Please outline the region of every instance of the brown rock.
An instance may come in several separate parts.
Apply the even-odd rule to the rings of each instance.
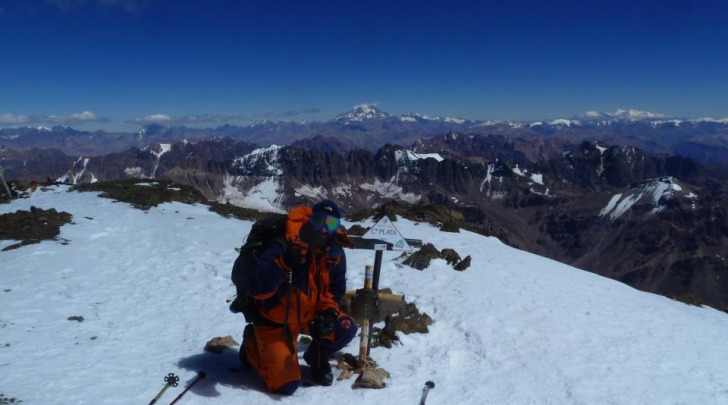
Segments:
[[[206,343],[204,350],[210,352],[219,354],[227,348],[230,347],[239,346],[239,344],[233,337],[229,335],[224,337],[215,337]]]
[[[461,261],[457,263],[454,267],[454,269],[458,271],[462,271],[466,269],[470,266],[471,262],[471,257],[472,256],[468,255]]]

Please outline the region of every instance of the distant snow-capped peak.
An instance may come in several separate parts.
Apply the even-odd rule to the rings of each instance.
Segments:
[[[665,114],[649,112],[650,111],[643,111],[630,109],[626,110],[622,109],[618,109],[612,114],[618,118],[627,119],[644,119],[663,118],[667,116]]]
[[[414,122],[424,120],[430,120],[430,118],[417,113],[405,113],[400,116],[400,120],[404,122]]]
[[[400,116],[400,120],[404,122],[429,121],[436,121],[460,125],[469,122],[469,120],[458,117],[431,117],[427,115],[423,115],[418,113],[405,113]]]
[[[335,117],[333,121],[353,122],[388,118],[390,115],[378,108],[375,104],[367,103],[363,103],[354,107],[350,110]]]
[[[645,120],[663,118],[667,116],[661,113],[657,113],[632,109],[618,109],[613,112],[587,111],[583,114],[583,118],[590,120],[611,119],[634,120]]]

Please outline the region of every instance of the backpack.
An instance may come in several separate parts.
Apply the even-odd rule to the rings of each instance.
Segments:
[[[230,305],[230,311],[234,313],[242,313],[248,323],[255,323],[258,319],[258,310],[250,294],[249,281],[250,269],[254,266],[262,252],[272,243],[285,243],[285,234],[288,216],[284,214],[273,214],[255,222],[252,227],[243,246],[239,249],[239,255],[235,261],[231,275],[232,281],[236,288],[236,296]]]

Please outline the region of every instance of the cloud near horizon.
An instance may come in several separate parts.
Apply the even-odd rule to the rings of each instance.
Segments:
[[[68,115],[47,115],[39,114],[27,115],[6,113],[0,114],[0,125],[78,125],[86,123],[107,123],[112,121],[107,117],[99,117],[90,111],[84,111],[80,113],[75,113]]]
[[[273,112],[259,113],[250,116],[246,114],[239,113],[231,114],[191,114],[177,117],[159,113],[151,114],[145,117],[132,119],[127,121],[128,124],[143,125],[154,124],[158,124],[174,126],[197,125],[215,125],[234,124],[249,121],[251,118],[256,121],[265,120],[288,119],[302,115],[319,113],[321,108],[312,107],[299,110],[291,110],[280,113]]]
[[[132,119],[127,121],[128,124],[144,125],[153,124],[159,124],[176,126],[191,125],[214,124],[221,124],[245,120],[247,116],[240,114],[207,114],[197,115],[193,114],[175,117],[166,114],[156,113],[145,117]]]
[[[141,118],[136,118],[123,121],[127,124],[138,125],[158,124],[172,126],[216,125],[233,124],[240,124],[251,120],[280,120],[289,119],[302,115],[319,113],[321,109],[314,107],[310,107],[299,110],[291,110],[278,113],[272,112],[249,115],[240,113],[226,114],[191,114],[180,116],[173,116],[161,113],[154,113]],[[26,114],[0,113],[0,126],[51,126],[60,125],[64,126],[81,125],[90,123],[105,124],[112,123],[112,119],[108,117],[100,117],[91,111],[85,111],[68,115],[44,114]]]

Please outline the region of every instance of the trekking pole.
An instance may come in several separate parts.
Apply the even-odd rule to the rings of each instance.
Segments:
[[[205,378],[205,374],[204,371],[199,371],[197,377],[189,384],[187,388],[174,399],[169,405],[173,405],[179,401],[196,383]]]
[[[425,403],[428,393],[430,389],[434,388],[435,384],[431,381],[427,381],[424,386],[422,396],[419,405],[425,405]]]
[[[179,377],[172,373],[170,373],[166,376],[165,376],[164,380],[166,384],[165,385],[149,404],[150,405],[152,405],[156,403],[166,390],[167,388],[171,387],[175,387],[178,385]]]

